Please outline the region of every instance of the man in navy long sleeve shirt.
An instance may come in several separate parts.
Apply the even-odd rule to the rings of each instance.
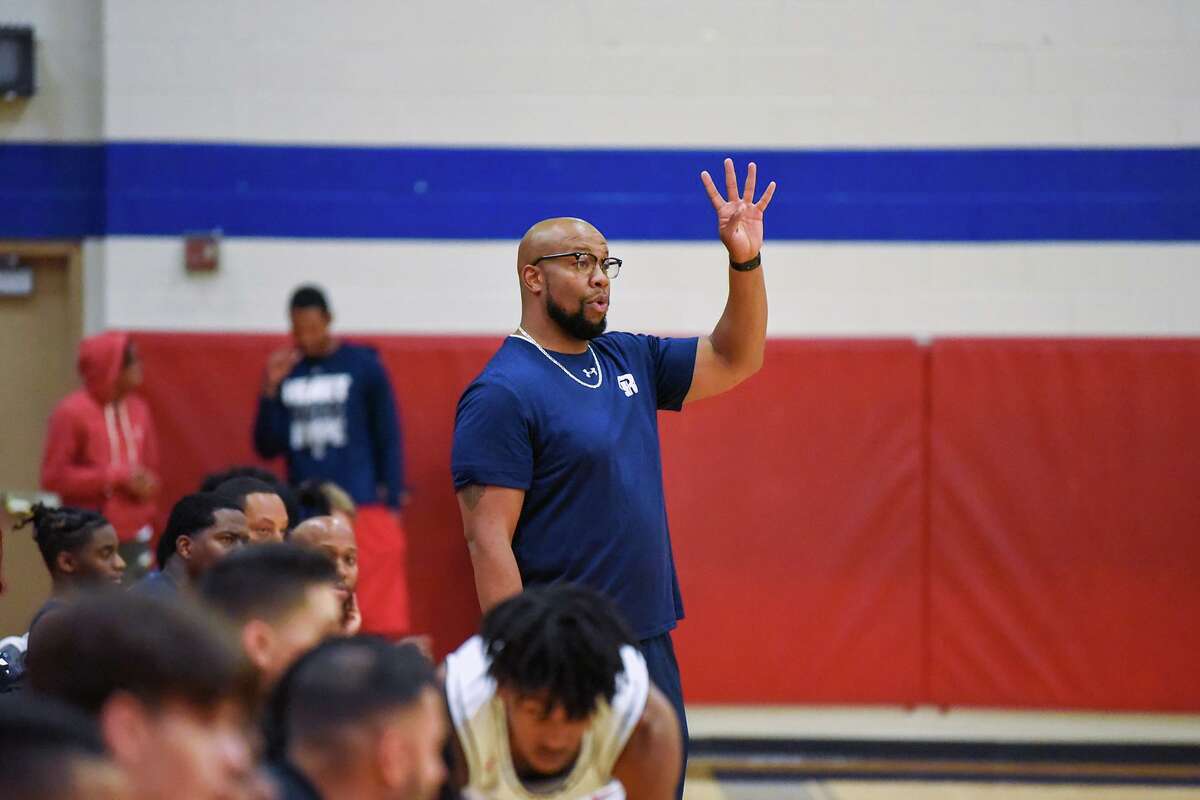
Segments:
[[[293,292],[289,309],[294,348],[273,353],[268,362],[254,430],[255,449],[263,458],[286,457],[289,481],[293,484],[312,479],[334,482],[348,492],[360,507],[355,521],[361,564],[359,594],[364,630],[394,636],[408,633],[409,625],[404,533],[398,516],[405,496],[401,429],[389,378],[374,348],[337,341],[330,332],[332,316],[322,290],[304,285]]]

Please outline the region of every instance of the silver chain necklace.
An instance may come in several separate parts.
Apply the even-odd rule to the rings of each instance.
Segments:
[[[577,377],[546,350],[522,327],[518,325],[517,334],[509,334],[517,338],[522,339],[532,344],[548,359],[557,366],[571,379],[588,389],[599,389],[603,382],[603,372],[596,355],[590,344],[586,345],[589,353],[592,355],[598,377],[597,383],[593,384],[587,383]]]

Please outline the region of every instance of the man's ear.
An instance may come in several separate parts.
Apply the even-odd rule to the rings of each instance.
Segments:
[[[175,551],[182,559],[190,561],[192,555],[193,541],[190,536],[182,535],[176,539]]]
[[[77,572],[78,568],[78,563],[73,553],[66,551],[60,551],[55,558],[55,562],[56,570],[62,574],[73,574]]]
[[[544,291],[545,285],[544,275],[541,269],[533,265],[527,264],[521,267],[520,276],[521,282],[525,289],[533,294],[537,295]]]
[[[240,639],[242,647],[248,658],[260,673],[267,670],[272,660],[274,649],[275,635],[273,629],[266,623],[260,620],[251,620],[242,626],[240,633]]]
[[[138,769],[144,764],[146,759],[155,749],[156,745],[154,732],[149,710],[137,699],[127,692],[117,691],[110,696],[101,709],[98,719],[101,734],[115,761],[124,769]]]

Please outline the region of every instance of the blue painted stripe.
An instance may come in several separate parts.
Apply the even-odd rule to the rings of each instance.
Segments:
[[[557,215],[585,216],[612,238],[652,240],[710,240],[714,234],[712,216],[696,175],[702,167],[719,174],[723,152],[698,151],[331,147],[129,142],[100,145],[0,145],[0,235],[32,237],[100,235],[177,235],[186,230],[222,228],[228,236],[344,238],[512,239],[538,218]],[[918,241],[1200,241],[1200,148],[1169,149],[827,150],[730,153],[740,165],[754,156],[764,179],[777,179],[782,189],[768,213],[767,234],[771,240]]]
[[[103,234],[104,228],[104,154],[102,146],[90,145],[0,144],[0,236],[15,238],[78,238]]]

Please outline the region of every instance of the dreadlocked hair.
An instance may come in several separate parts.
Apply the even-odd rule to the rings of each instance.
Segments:
[[[48,569],[53,572],[58,554],[64,552],[74,552],[89,542],[94,531],[110,524],[105,517],[94,511],[70,507],[52,507],[38,502],[33,507],[29,516],[18,524],[17,529],[33,524],[35,542]]]
[[[545,693],[547,713],[561,704],[570,720],[584,719],[594,711],[600,698],[610,703],[615,693],[617,676],[624,671],[621,646],[634,643],[634,637],[616,607],[607,599],[591,589],[571,584],[556,584],[526,590],[496,606],[482,619],[481,632],[490,661],[489,674],[499,685],[510,686],[525,695]]]

